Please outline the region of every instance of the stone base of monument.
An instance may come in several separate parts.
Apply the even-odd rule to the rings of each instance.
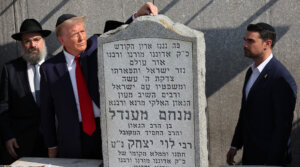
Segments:
[[[83,167],[81,166],[88,167],[98,167],[102,166],[102,160],[86,159],[76,159],[58,158],[40,158],[28,157],[24,157],[19,159],[18,160],[11,164],[11,166],[43,166],[48,167],[46,166],[57,167]]]

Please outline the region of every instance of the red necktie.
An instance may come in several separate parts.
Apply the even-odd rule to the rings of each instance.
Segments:
[[[82,72],[79,60],[80,57],[78,56],[75,57],[76,65],[76,72],[75,70],[76,75],[76,79],[78,95],[81,113],[83,129],[83,131],[89,135],[90,136],[93,134],[96,128],[93,110],[92,101],[89,95],[85,80],[83,75]]]

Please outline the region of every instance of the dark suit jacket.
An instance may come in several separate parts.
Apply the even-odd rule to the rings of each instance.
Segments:
[[[82,156],[80,133],[80,127],[76,105],[75,98],[73,91],[72,85],[66,63],[65,57],[63,52],[61,52],[44,63],[40,68],[41,76],[41,95],[42,129],[44,133],[46,146],[48,147],[58,146],[59,154],[60,157],[75,158],[81,158]],[[98,45],[97,41],[98,35],[94,35],[87,40],[87,49],[80,56],[80,62],[84,77],[87,84],[89,94],[94,102],[99,107],[100,100],[98,80],[97,49]],[[114,21],[108,21],[105,26],[105,31],[116,28],[125,23]],[[56,131],[55,122],[56,117],[58,122],[58,126]],[[129,24],[133,20],[130,18],[125,22]]]
[[[41,75],[41,101],[42,121],[41,125],[45,136],[45,142],[47,147],[59,146],[59,157],[81,158],[80,126],[78,116],[76,105],[75,98],[69,73],[67,69],[66,60],[63,52],[61,52],[44,63],[43,64],[40,69]],[[92,99],[98,107],[100,102],[99,97],[97,71],[97,34],[88,39],[88,45],[86,51],[80,55],[80,60],[82,69],[88,89],[90,95]],[[56,115],[58,125],[57,132],[55,125],[55,117]]]
[[[40,135],[40,109],[36,103],[30,89],[27,72],[27,62],[21,57],[20,57],[4,65],[2,72],[0,91],[0,130],[2,141],[6,141],[12,138],[16,138],[18,143],[21,148],[17,150],[18,156],[33,156],[33,151],[35,144],[44,141]]]
[[[285,163],[288,141],[291,132],[293,116],[293,112],[295,107],[297,91],[297,85],[293,78],[287,70],[277,59],[273,57],[263,70],[253,85],[249,92],[247,101],[245,95],[245,87],[252,72],[251,68],[248,70],[245,81],[243,91],[243,95],[240,113],[234,136],[232,142],[232,146],[239,148],[243,147],[243,158],[242,160],[244,165],[261,165],[265,164],[270,165],[282,165]]]

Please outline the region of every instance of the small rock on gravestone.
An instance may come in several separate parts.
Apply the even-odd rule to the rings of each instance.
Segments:
[[[158,16],[145,16],[137,18],[134,22],[127,26],[123,26],[100,36],[98,40],[98,55],[101,121],[104,163],[105,167],[208,167],[207,132],[205,110],[206,106],[205,85],[205,43],[203,33],[189,28],[179,23],[174,23],[166,16],[160,15]]]

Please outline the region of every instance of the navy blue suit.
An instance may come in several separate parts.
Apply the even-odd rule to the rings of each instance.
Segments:
[[[87,155],[83,155],[86,151],[89,152],[89,148],[83,147],[81,126],[79,122],[78,113],[71,81],[67,67],[66,60],[63,52],[60,53],[45,62],[40,68],[41,78],[41,90],[40,94],[41,100],[41,125],[45,138],[45,143],[47,147],[58,146],[59,153],[59,157],[74,158],[95,158],[95,154],[91,156]],[[88,89],[89,94],[95,104],[100,108],[100,100],[98,80],[97,50],[98,44],[97,40],[99,35],[94,35],[87,40],[87,48],[80,56],[80,62],[82,70]],[[123,25],[124,23],[115,21],[106,21],[104,33],[105,32]],[[99,139],[100,143],[97,148],[93,148],[100,152],[101,152],[101,144],[100,127],[98,127],[92,137]],[[132,23],[132,18],[129,18],[125,23],[127,24]],[[55,124],[55,119],[57,119],[57,131]],[[90,146],[91,148],[96,146]],[[100,154],[98,158],[101,158]]]
[[[297,87],[296,83],[291,75],[287,70],[277,59],[273,57],[263,70],[249,91],[248,98],[245,97],[245,88],[252,72],[251,67],[247,72],[243,90],[243,95],[239,119],[235,131],[231,146],[233,146],[239,149],[243,146],[243,157],[242,159],[243,165],[261,165],[265,164],[270,165],[284,165],[287,157],[288,141],[291,132],[293,116],[293,112],[295,107],[297,91]]]
[[[42,115],[41,120],[42,129],[44,133],[46,146],[48,147],[58,146],[59,150],[59,157],[80,158],[81,156],[81,150],[80,127],[77,109],[71,81],[67,67],[65,57],[63,52],[61,52],[44,63],[43,64],[40,69],[41,77],[41,107]],[[80,55],[80,60],[82,69],[89,93],[92,99],[98,107],[100,102],[99,97],[97,71],[97,40],[98,36],[95,35],[88,39],[87,50]],[[55,119],[56,115],[58,127],[56,132]]]

